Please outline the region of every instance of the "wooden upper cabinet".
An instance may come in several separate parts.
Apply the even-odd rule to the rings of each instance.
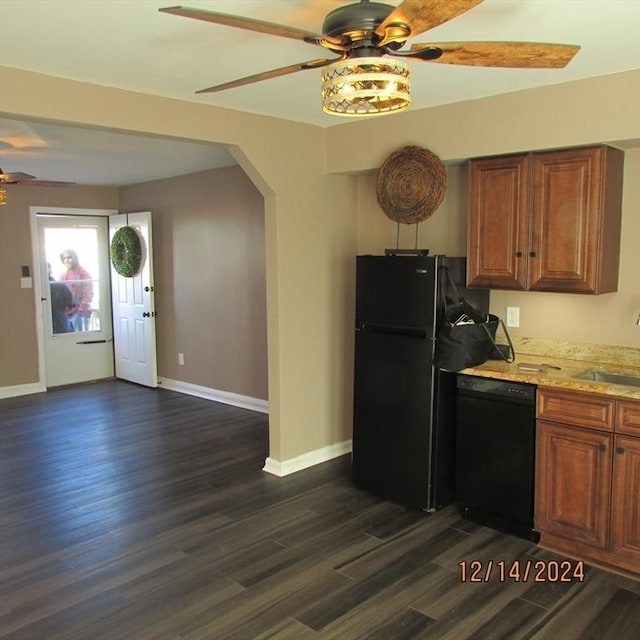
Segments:
[[[527,245],[528,227],[530,156],[526,154],[510,157],[473,160],[470,164],[470,212],[468,228],[469,240],[468,258],[469,284],[478,287],[525,290],[527,277],[526,261],[523,257]]]
[[[605,146],[472,160],[470,166],[468,253],[468,286],[504,289],[550,291],[596,294],[617,291],[622,189],[623,151]]]
[[[529,289],[543,291],[561,291],[581,293],[603,293],[617,290],[619,256],[623,153],[616,149],[602,146],[593,148],[534,154],[532,160],[531,216],[530,247],[535,256],[530,262]]]

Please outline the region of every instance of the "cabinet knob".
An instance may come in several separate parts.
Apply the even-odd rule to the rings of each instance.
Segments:
[[[520,251],[516,251],[515,256],[518,258],[522,257],[522,252]]]
[[[605,452],[606,450],[606,445],[601,443],[601,444],[598,445],[598,450],[601,452]]]
[[[534,258],[536,257],[536,253],[535,251],[531,251],[530,253],[529,251],[529,257]]]
[[[616,453],[619,454],[623,454],[625,453],[625,449],[622,447],[616,447]]]

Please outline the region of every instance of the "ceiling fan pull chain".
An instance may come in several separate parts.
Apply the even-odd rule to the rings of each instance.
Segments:
[[[415,234],[415,240],[414,249],[417,250],[418,248],[418,230],[419,222],[417,222],[415,226],[416,227]]]

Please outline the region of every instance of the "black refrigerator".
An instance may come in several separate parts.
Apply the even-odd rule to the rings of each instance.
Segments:
[[[455,421],[456,375],[433,367],[434,340],[443,314],[442,287],[446,285],[444,266],[449,270],[461,296],[479,308],[488,311],[489,290],[466,290],[466,258],[420,255],[357,256],[356,283],[354,402],[352,473],[354,483],[364,490],[405,505],[432,511],[455,501]]]

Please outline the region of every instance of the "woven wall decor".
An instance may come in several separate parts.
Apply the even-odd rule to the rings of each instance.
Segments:
[[[397,222],[407,224],[417,223],[431,216],[442,202],[446,191],[447,178],[444,166],[440,158],[428,150],[415,146],[407,146],[389,155],[378,172],[376,190],[378,203],[387,216]]]

